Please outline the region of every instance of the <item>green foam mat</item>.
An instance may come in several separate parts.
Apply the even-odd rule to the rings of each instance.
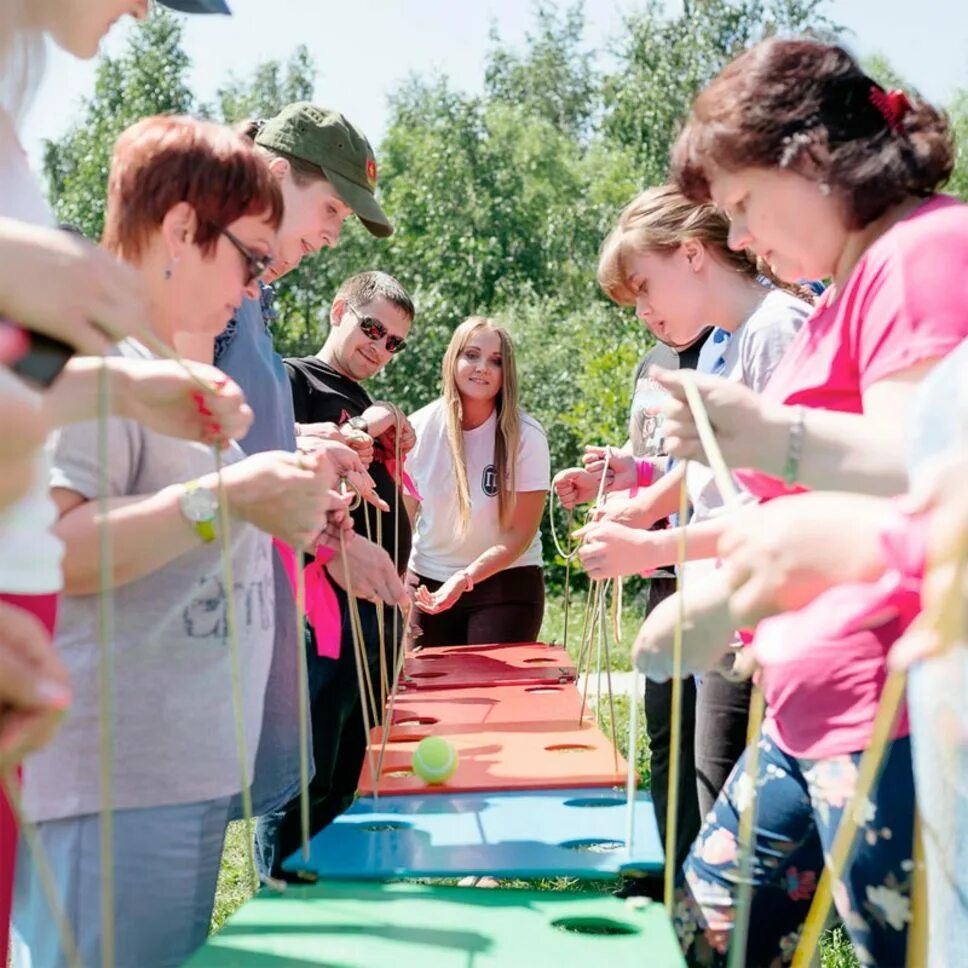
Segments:
[[[328,966],[334,968],[478,968],[551,965],[555,968],[587,968],[598,965],[647,965],[651,968],[678,968],[685,965],[663,905],[643,899],[629,901],[588,893],[427,886],[407,883],[376,884],[328,883],[308,886],[291,886],[282,894],[262,893],[242,907],[188,964],[189,968],[287,968],[294,966]]]

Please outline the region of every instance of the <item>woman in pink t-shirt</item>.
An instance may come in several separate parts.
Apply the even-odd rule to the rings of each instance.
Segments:
[[[732,218],[731,245],[754,249],[784,279],[833,277],[834,285],[794,340],[761,397],[708,376],[698,381],[729,465],[761,469],[743,476],[743,485],[765,500],[804,487],[893,494],[905,489],[902,422],[921,377],[968,333],[968,207],[933,192],[952,171],[952,142],[943,116],[928,104],[879,88],[842,49],[813,41],[773,39],[741,55],[697,98],[689,124],[674,150],[673,177],[696,201],[711,198]],[[759,834],[753,867],[754,896],[747,952],[749,964],[784,963],[792,956],[821,863],[855,783],[857,762],[868,741],[885,674],[885,655],[919,609],[917,587],[899,583],[834,588],[799,612],[761,622],[752,644],[768,704],[756,783]],[[914,793],[906,722],[902,719],[863,827],[855,859],[834,897],[863,964],[902,964],[905,956]],[[691,961],[714,964],[724,960],[734,919],[737,817],[754,790],[747,789],[742,761],[706,823],[685,866],[675,924]],[[682,401],[681,380],[674,374],[660,379],[680,399],[667,418],[667,446],[678,457],[702,457],[696,434]],[[654,653],[667,647],[668,618],[656,613],[652,632],[639,637],[639,662],[655,673]],[[728,610],[709,600],[701,621],[722,621]],[[716,657],[686,653],[687,666],[700,668]]]

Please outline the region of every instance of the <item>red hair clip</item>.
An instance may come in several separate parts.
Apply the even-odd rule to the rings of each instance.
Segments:
[[[885,91],[877,85],[872,85],[870,91],[870,101],[881,114],[892,132],[899,133],[901,120],[912,107],[910,100],[902,90],[896,89],[889,91]]]

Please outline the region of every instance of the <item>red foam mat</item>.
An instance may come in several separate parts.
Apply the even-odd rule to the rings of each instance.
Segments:
[[[379,794],[440,793],[620,786],[626,782],[627,765],[598,727],[588,721],[576,728],[551,730],[548,723],[518,724],[483,729],[473,725],[436,728],[434,734],[450,740],[458,754],[458,766],[454,775],[444,784],[430,785],[412,773],[410,763],[421,733],[399,738],[395,726],[384,757],[379,784]],[[381,733],[375,729],[360,778],[359,793],[373,795],[372,769],[377,763]]]
[[[480,686],[574,682],[576,675],[573,662],[563,648],[542,643],[509,643],[498,644],[428,648],[419,651],[407,657],[401,679],[400,689],[406,691],[434,689],[448,689]]]

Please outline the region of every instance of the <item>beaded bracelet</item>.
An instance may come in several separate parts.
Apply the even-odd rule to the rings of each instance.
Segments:
[[[795,416],[790,428],[787,454],[783,472],[783,479],[787,486],[792,487],[796,484],[798,471],[802,450],[805,431],[805,407],[800,405],[795,408]]]

